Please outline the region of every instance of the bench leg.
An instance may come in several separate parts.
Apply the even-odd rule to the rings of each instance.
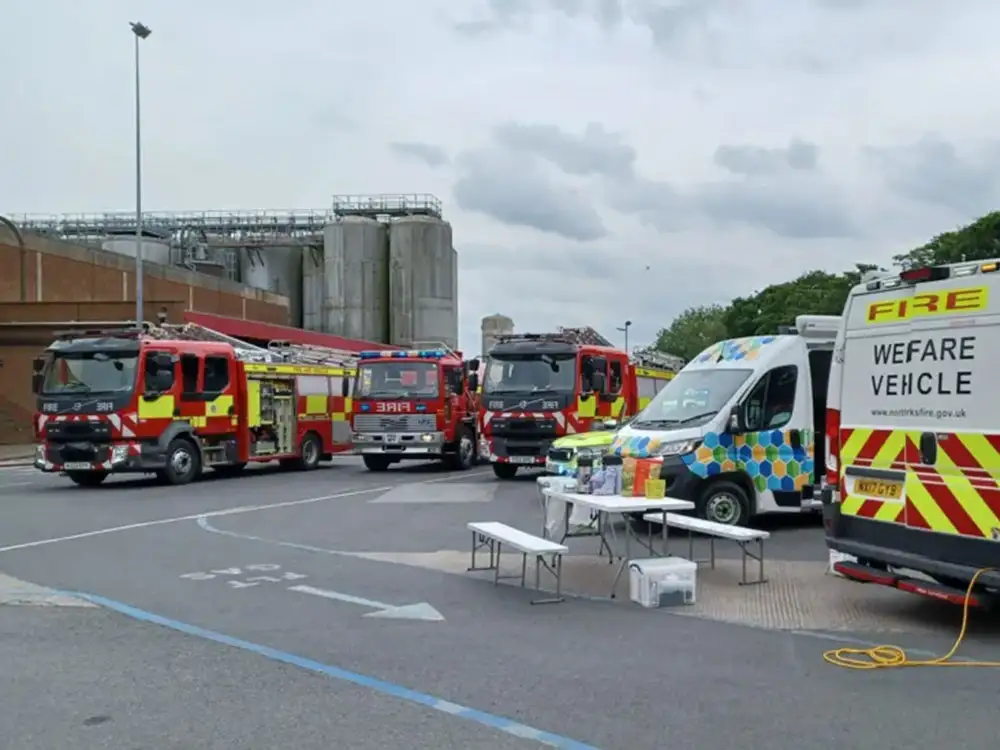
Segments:
[[[716,560],[714,544],[715,540],[715,537],[709,537],[710,545],[710,567],[713,571],[716,566]]]
[[[471,565],[466,569],[469,571],[476,571],[493,570],[498,567],[498,560],[493,540],[487,538],[472,531]],[[476,552],[484,548],[489,548],[490,556],[489,567],[478,567],[476,564]],[[479,538],[477,542],[477,535]]]
[[[500,573],[500,563],[502,547],[502,543],[498,541],[496,543],[496,564],[494,568],[494,581],[495,585],[499,585]],[[492,554],[491,557],[492,560]]]
[[[540,572],[543,567],[554,576],[555,580],[556,586],[555,596],[546,598],[535,599],[530,602],[533,605],[556,603],[564,601],[561,591],[562,559],[563,554],[558,552],[555,556],[555,565],[549,565],[546,561],[545,556],[541,555],[536,555],[536,590],[540,590]]]
[[[689,560],[695,561],[694,550],[694,546],[693,531],[689,529]]]
[[[522,561],[521,584],[521,588],[525,587],[526,583],[526,567],[527,553],[522,553]]]
[[[742,552],[742,579],[739,585],[756,585],[768,582],[765,576],[764,563],[764,539],[757,539],[757,553],[752,552],[747,548],[753,542],[738,542]],[[758,562],[758,575],[756,580],[747,580],[747,558],[752,558]]]

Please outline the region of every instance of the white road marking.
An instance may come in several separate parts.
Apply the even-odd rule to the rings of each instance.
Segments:
[[[367,502],[371,504],[420,504],[461,503],[487,503],[493,501],[497,486],[491,483],[465,483],[455,482],[445,484],[441,483],[436,487],[414,487],[409,484],[399,486]]]
[[[12,482],[14,483],[0,481],[0,490],[5,488],[16,487],[22,487],[29,486],[35,484],[34,482]]]
[[[339,592],[317,588],[307,585],[289,586],[290,591],[308,594],[324,598],[358,605],[377,610],[366,615],[368,617],[396,619],[410,619],[428,621],[441,621],[445,619],[441,613],[428,603],[424,602],[408,605],[397,606],[383,603]]]
[[[292,507],[342,498],[389,491],[401,485],[394,484],[379,487],[355,489],[322,496],[275,503],[237,507],[213,511],[195,513],[187,515],[141,522],[83,532],[75,534],[0,547],[0,553],[45,546],[63,542],[100,536],[125,531],[171,524],[205,518],[225,516],[265,510]],[[412,482],[402,484],[430,484],[483,475],[488,472],[463,472],[456,475]]]
[[[245,506],[148,521],[101,529],[59,537],[0,547],[0,553],[49,545],[62,542],[94,537],[124,531],[170,524],[186,521],[195,521],[201,518],[234,515],[257,511],[290,507],[321,502],[341,498],[387,491],[391,486],[351,490],[329,495],[268,504]]]

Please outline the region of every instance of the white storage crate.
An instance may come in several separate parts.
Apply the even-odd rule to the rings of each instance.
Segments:
[[[629,585],[631,601],[647,608],[695,604],[696,599],[697,564],[686,559],[678,557],[666,557],[631,560],[629,564]]]

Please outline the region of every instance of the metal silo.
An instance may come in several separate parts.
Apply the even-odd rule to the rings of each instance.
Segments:
[[[322,331],[347,337],[382,342],[386,341],[389,333],[388,278],[388,239],[386,226],[373,219],[354,216],[346,216],[324,227],[323,269],[324,289]]]
[[[325,289],[323,249],[316,247],[310,246],[304,248],[301,261],[302,289],[302,327],[308,330],[317,331],[323,331],[323,308]]]
[[[240,278],[245,285],[262,289],[288,297],[292,324],[299,327],[302,317],[302,248],[296,246],[276,247],[250,247],[242,248],[239,254]]]
[[[514,321],[510,318],[504,315],[498,313],[483,318],[481,322],[481,355],[486,355],[490,350],[498,341],[499,337],[503,335],[509,335],[514,333]]]
[[[414,342],[441,342],[455,349],[458,345],[457,288],[457,256],[452,243],[452,229],[449,223],[434,217],[416,215],[391,220],[389,231],[389,293],[391,302],[390,323],[390,344],[405,345]]]

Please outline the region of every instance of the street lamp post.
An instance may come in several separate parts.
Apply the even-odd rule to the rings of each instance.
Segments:
[[[632,325],[632,321],[626,320],[623,327],[618,327],[617,330],[624,333],[624,348],[627,355],[629,352],[629,346],[628,335],[629,329]]]
[[[130,22],[130,26],[134,35],[135,77],[135,174],[136,182],[135,186],[136,214],[135,252],[136,258],[136,326],[141,328],[143,320],[143,236],[141,136],[140,75],[140,41],[146,39],[151,33],[151,29],[139,22]]]

